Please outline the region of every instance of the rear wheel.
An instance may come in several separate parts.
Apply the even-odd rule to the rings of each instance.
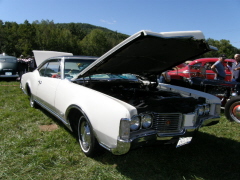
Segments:
[[[229,121],[234,121],[238,123],[240,123],[240,97],[234,97],[228,101],[225,106],[225,115]]]
[[[92,157],[96,155],[98,150],[100,149],[100,146],[97,141],[95,137],[94,136],[93,130],[90,124],[87,119],[83,116],[81,116],[78,123],[78,138],[80,146],[85,155],[89,157]]]

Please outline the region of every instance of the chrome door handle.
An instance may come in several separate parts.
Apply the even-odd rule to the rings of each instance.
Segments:
[[[40,80],[37,82],[40,84],[42,84],[42,81]]]

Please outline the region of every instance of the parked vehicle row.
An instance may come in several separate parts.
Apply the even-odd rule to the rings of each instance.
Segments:
[[[176,79],[181,80],[184,78],[196,77],[200,77],[208,79],[213,79],[215,78],[215,74],[212,70],[211,67],[217,60],[218,62],[218,58],[200,58],[202,59],[197,59],[192,61],[186,66],[180,69],[172,70],[173,71],[168,71],[169,76],[170,74],[171,79]],[[226,76],[225,79],[225,81],[231,81],[231,77],[232,75],[231,70],[232,64],[236,61],[233,59],[226,59],[224,63]]]
[[[209,126],[218,123],[220,115],[220,100],[215,96],[203,92],[167,84],[159,84],[157,80],[159,74],[168,69],[182,63],[188,59],[192,58],[216,48],[209,46],[204,39],[203,33],[199,31],[157,33],[146,31],[140,31],[124,41],[99,58],[82,56],[75,56],[63,53],[59,53],[53,58],[54,52],[49,52],[49,56],[44,52],[34,51],[35,60],[40,64],[36,70],[32,72],[24,74],[21,80],[21,88],[30,98],[30,105],[33,107],[39,105],[54,115],[59,119],[71,130],[77,135],[81,149],[88,156],[95,156],[100,148],[104,148],[116,155],[126,154],[130,149],[158,143],[156,142],[173,143],[177,147],[190,143],[194,133],[200,128],[204,126]]]
[[[203,58],[201,59],[197,59],[191,62],[187,66],[180,69],[168,72],[171,77],[171,84],[198,90],[214,95],[220,99],[222,108],[224,108],[225,115],[228,120],[240,123],[240,84],[234,80],[232,83],[231,78],[232,75],[231,70],[232,64],[237,61],[230,59],[225,59],[225,69],[226,77],[224,81],[214,80],[215,73],[210,68],[219,58]]]

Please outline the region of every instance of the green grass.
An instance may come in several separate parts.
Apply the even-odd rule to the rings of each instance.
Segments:
[[[86,157],[81,151],[78,143],[70,131],[65,128],[62,123],[40,108],[36,109],[30,108],[28,97],[19,89],[19,82],[6,82],[0,81],[0,167],[0,179],[8,180],[29,179],[108,179],[127,179],[142,180],[140,179],[167,180],[184,179],[191,180],[219,180],[223,179],[240,180],[240,124],[228,122],[222,113],[221,123],[214,126],[202,128],[191,144],[176,149],[169,146],[164,146],[140,148],[121,156],[115,156],[108,152],[103,153],[102,155],[93,159]],[[48,125],[50,124],[57,124],[59,128],[53,131],[41,131],[39,125]]]

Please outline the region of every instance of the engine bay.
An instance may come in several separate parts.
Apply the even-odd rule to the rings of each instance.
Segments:
[[[140,80],[136,81],[136,80],[132,81],[128,80],[90,80],[84,81],[79,79],[76,83],[95,90],[103,93],[118,99],[127,103],[133,106],[137,109],[139,113],[148,111],[152,112],[163,113],[187,113],[194,112],[196,105],[201,103],[205,103],[205,99],[203,98],[196,99],[192,97],[184,97],[178,93],[160,90],[156,89],[157,85],[153,82],[154,83],[148,82],[143,82]]]

